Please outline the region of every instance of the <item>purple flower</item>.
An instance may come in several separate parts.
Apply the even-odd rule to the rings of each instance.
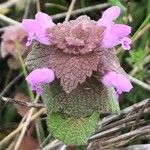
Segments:
[[[104,33],[102,44],[103,47],[106,48],[111,48],[119,44],[122,44],[123,48],[128,49],[130,48],[131,41],[130,43],[129,39],[126,43],[125,41],[125,45],[123,44],[121,43],[123,43],[123,39],[128,37],[125,36],[128,36],[131,32],[131,27],[127,25],[120,24],[116,24],[113,22],[120,14],[120,8],[118,6],[114,6],[110,8],[105,11],[104,12],[102,16],[98,21],[99,22],[97,22],[99,26],[105,26],[106,28],[105,32]]]
[[[54,73],[51,69],[45,68],[41,68],[43,69],[37,69],[31,72],[26,78],[26,79],[30,86],[33,91],[36,91],[37,94],[42,94],[42,84],[44,84],[52,82],[54,79],[55,78]]]
[[[23,19],[22,24],[24,28],[28,33],[29,37],[28,38],[28,42],[25,44],[28,46],[31,44],[33,39],[37,40],[38,41],[43,44],[48,45],[52,44],[51,43],[51,40],[47,34],[46,32],[47,30],[48,29],[54,26],[55,25],[52,21],[51,17],[48,15],[44,13],[40,12],[39,12],[35,15],[35,19]]]
[[[102,83],[107,86],[112,87],[114,87],[116,89],[116,93],[120,95],[122,92],[129,92],[132,88],[132,84],[130,82],[126,77],[119,73],[117,73],[113,71],[109,72],[102,78]]]

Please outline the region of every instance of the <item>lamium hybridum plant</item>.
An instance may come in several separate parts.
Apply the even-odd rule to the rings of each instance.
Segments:
[[[128,92],[133,88],[127,75],[121,66],[116,55],[114,47],[117,45],[121,44],[124,49],[129,50],[130,48],[131,40],[127,37],[131,32],[131,27],[121,24],[117,24],[113,21],[120,15],[120,9],[117,5],[105,10],[102,16],[98,21],[91,20],[88,16],[81,16],[74,20],[69,20],[71,21],[55,24],[53,23],[51,17],[44,13],[39,12],[35,15],[35,19],[25,19],[21,22],[28,35],[27,46],[31,45],[32,49],[26,59],[27,68],[32,71],[26,78],[32,90],[35,91],[42,96],[43,101],[48,111],[48,119],[47,121],[48,129],[53,136],[66,144],[73,145],[81,145],[86,144],[88,138],[95,130],[101,113],[119,112],[118,97],[122,92]]]

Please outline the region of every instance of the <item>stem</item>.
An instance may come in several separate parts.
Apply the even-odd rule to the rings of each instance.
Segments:
[[[16,50],[18,55],[18,58],[21,64],[24,76],[27,77],[27,71],[22,57],[20,53],[20,47],[19,43],[16,42],[16,48],[17,46]],[[29,86],[27,83],[29,95],[31,99],[32,103],[34,100],[34,95],[32,91],[31,91]]]
[[[149,91],[150,91],[150,85],[147,84],[143,82],[142,81],[135,78],[131,76],[129,76],[130,80],[134,83],[140,86]]]
[[[140,33],[140,31],[143,27],[147,25],[148,22],[149,24],[150,16],[149,14],[144,21],[138,29],[134,34],[133,37],[132,35],[133,40],[138,33],[139,31]]]
[[[23,72],[25,77],[27,76],[27,72],[26,67],[21,54],[19,50],[20,48],[20,47],[19,43],[16,42],[17,51],[18,57],[22,67]],[[41,136],[45,135],[44,134],[43,128],[39,128],[39,130],[37,127],[42,127],[41,121],[37,121],[39,122],[35,121],[35,124],[37,124],[39,125],[36,125],[36,132],[39,137],[41,133]],[[33,101],[34,103],[34,95],[30,88],[28,84],[27,83],[29,95],[32,103]],[[29,115],[32,115],[33,111],[32,113]],[[41,140],[43,139],[42,137]]]
[[[150,29],[150,23],[148,24],[142,29],[137,33],[136,34],[136,35],[132,37],[133,41],[134,42],[145,33],[148,32],[146,31]]]
[[[49,143],[49,142],[52,137],[52,135],[50,133],[44,140],[41,144],[40,147],[41,148],[45,146],[45,145]]]

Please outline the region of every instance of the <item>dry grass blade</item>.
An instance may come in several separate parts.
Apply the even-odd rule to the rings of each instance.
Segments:
[[[43,148],[41,149],[44,150],[48,150],[55,149],[59,146],[62,145],[62,141],[61,143],[59,140],[55,140],[53,141]]]
[[[147,90],[150,91],[150,85],[147,84],[142,81],[135,78],[131,76],[129,76],[130,80],[134,83]]]
[[[28,116],[27,114],[27,118],[24,124],[25,124],[24,127],[23,127],[19,137],[16,143],[14,150],[18,150],[24,136],[28,126],[30,123],[31,117],[33,114],[35,110],[35,108],[31,108],[29,111]],[[35,99],[35,102],[36,104],[39,98],[39,95],[37,95]]]
[[[130,142],[130,141],[135,140],[140,136],[147,138],[149,138],[150,132],[150,126],[144,118],[143,119],[141,115],[140,119],[139,116],[139,112],[143,111],[142,112],[142,113],[144,116],[150,114],[150,100],[149,98],[147,99],[142,101],[124,109],[118,114],[112,115],[110,115],[104,118],[103,119],[99,124],[96,133],[89,138],[89,144],[87,148],[87,150],[100,150],[100,146],[101,148],[101,150],[105,150],[105,149],[109,150],[109,149],[113,148],[115,149],[124,147],[124,146]],[[60,149],[60,146],[63,144],[61,142],[54,140],[54,141],[45,146],[42,150],[47,150]],[[129,130],[126,132],[121,132],[125,129],[131,129],[133,125],[134,125],[137,118],[139,119],[139,120],[134,130]]]
[[[25,125],[25,123],[24,123],[19,126],[18,127],[17,129],[16,129],[7,136],[2,140],[0,142],[0,147],[4,146],[3,145],[8,143],[10,139],[12,139],[16,134],[20,132]],[[47,109],[43,108],[41,109],[33,115],[32,116],[29,121],[30,121],[30,122],[34,120],[42,114],[46,112],[46,110]]]
[[[21,106],[29,107],[40,108],[44,108],[44,106],[45,105],[38,103],[25,102],[23,101],[14,99],[7,97],[1,97],[2,100],[6,102],[16,103],[17,104]]]
[[[73,10],[74,6],[76,2],[76,0],[72,0],[67,13],[66,16],[65,21],[68,21],[70,17]]]
[[[150,99],[147,99],[140,102],[122,110],[120,114],[116,115],[111,115],[107,117],[106,117],[100,122],[97,130],[96,133],[89,138],[89,142],[88,150],[96,150],[101,149],[98,147],[101,147],[102,150],[109,149],[113,148],[113,149],[125,147],[124,146],[130,142],[130,141],[138,139],[139,136],[144,136],[147,138],[149,138],[150,132],[150,125],[149,125],[147,120],[145,120],[144,116],[149,115],[150,115]]]
[[[22,25],[18,22],[2,14],[0,14],[0,20],[1,20],[8,23],[8,24],[20,26]]]
[[[15,85],[18,81],[19,80],[23,77],[23,73],[21,73],[13,79],[4,89],[0,94],[0,97],[4,96],[10,89],[11,87]]]
[[[110,6],[110,4],[106,3],[102,3],[104,4],[100,4],[96,5],[83,8],[82,8],[72,11],[71,15],[83,14],[81,13],[83,13],[92,11],[105,8]],[[53,20],[54,19],[58,19],[62,18],[66,16],[67,12],[63,12],[65,13],[61,13],[54,15],[51,16]]]
[[[150,148],[150,144],[138,144],[140,145],[136,145],[128,146],[128,147],[121,149],[124,150],[149,150]]]

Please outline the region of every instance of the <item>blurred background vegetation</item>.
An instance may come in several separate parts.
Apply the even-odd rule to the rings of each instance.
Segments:
[[[121,64],[128,74],[139,80],[133,83],[134,87],[130,93],[124,94],[120,97],[119,101],[122,108],[126,107],[142,100],[146,98],[150,97],[150,29],[150,0],[77,0],[75,6],[74,10],[78,10],[73,14],[71,18],[73,19],[80,15],[89,15],[92,19],[97,20],[100,18],[103,11],[110,6],[114,5],[118,5],[122,9],[122,13],[117,22],[124,23],[130,25],[132,28],[132,32],[131,37],[133,42],[132,45],[132,50],[128,51],[124,51],[119,47],[116,48]],[[64,12],[67,11],[71,1],[69,0],[7,0],[0,0],[0,14],[4,15],[16,21],[21,22],[23,18],[34,18],[34,16],[37,11],[41,11],[46,13],[50,15],[55,23],[59,22],[63,22],[65,16]],[[18,76],[22,71],[22,67],[20,64],[20,60],[11,53],[5,57],[0,57],[0,88],[1,96],[5,96],[18,99],[22,98],[25,101],[29,100],[28,88],[25,81],[23,76],[19,77],[19,78],[12,87],[6,90],[6,86]],[[27,110],[20,109],[15,105],[10,104],[12,103],[5,103],[0,100],[0,140],[17,126],[26,111]],[[5,31],[6,27],[12,24],[1,16],[0,17],[0,37]],[[144,85],[139,83],[139,81],[145,84]],[[26,53],[22,56],[25,57]],[[3,40],[1,38],[0,42]]]

